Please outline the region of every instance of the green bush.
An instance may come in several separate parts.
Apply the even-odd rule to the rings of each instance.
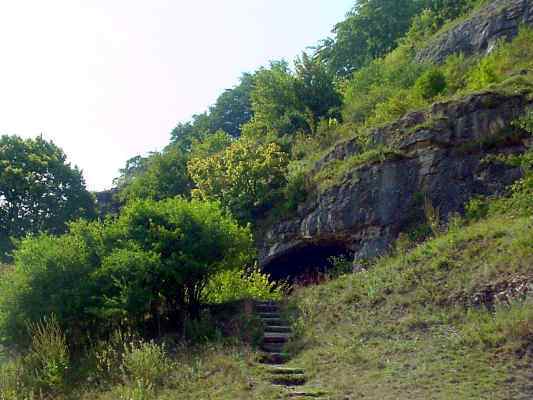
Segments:
[[[524,173],[523,178],[510,185],[507,195],[503,197],[495,199],[485,198],[472,198],[466,206],[466,214],[467,218],[475,221],[493,215],[500,215],[505,214],[519,216],[527,216],[533,214],[533,150],[518,156],[514,156],[504,157],[498,161],[506,163],[515,166],[520,166]]]
[[[66,378],[70,365],[70,359],[66,336],[60,326],[56,318],[53,316],[34,323],[30,323],[29,328],[31,336],[31,345],[30,350],[25,359],[26,368],[34,373],[34,386],[46,392],[58,393],[64,389],[66,382]]]
[[[96,270],[95,262],[98,258],[98,229],[94,229],[96,225],[82,222],[72,226],[69,234],[58,237],[42,235],[23,240],[15,252],[15,263],[13,267],[0,276],[0,339],[11,345],[18,344],[25,345],[29,344],[30,336],[25,334],[27,322],[37,322],[53,313],[66,331],[70,339],[77,342],[83,331],[93,326],[94,318],[90,310],[96,305],[95,296],[97,292],[90,275]]]
[[[439,69],[435,68],[431,68],[425,72],[419,77],[415,83],[415,90],[418,95],[427,100],[430,100],[439,95],[443,93],[446,89],[447,85],[446,78],[443,72]]]
[[[268,276],[264,274],[258,269],[253,269],[249,271],[233,270],[224,271],[212,277],[208,283],[205,292],[204,301],[213,304],[222,304],[245,299],[268,300],[279,300],[282,295],[282,289],[276,284],[270,281]]]
[[[29,400],[47,398],[54,398],[63,394],[67,386],[67,378],[70,372],[70,356],[66,338],[56,319],[52,317],[29,325],[29,329],[31,336],[31,345],[27,353],[8,360],[0,360],[0,400]]]
[[[124,344],[124,350],[122,367],[127,380],[131,382],[141,382],[144,387],[155,386],[153,387],[162,386],[171,372],[173,367],[171,362],[166,353],[166,349],[163,345],[159,345],[153,342],[146,342],[141,340]]]
[[[28,373],[23,363],[22,358],[16,358],[18,359],[0,362],[0,399],[5,400],[10,400],[31,399],[30,389],[28,387]]]
[[[186,341],[191,344],[197,344],[220,341],[222,334],[217,326],[213,317],[208,310],[203,310],[199,318],[194,320],[186,320],[184,328]]]
[[[513,75],[527,71],[533,68],[533,50],[531,44],[533,37],[533,29],[527,27],[523,27],[516,38],[512,42],[508,43],[500,42],[492,52],[487,56],[480,59],[472,68],[467,76],[468,86],[468,90],[481,90],[493,84],[501,82],[506,78]]]
[[[244,138],[234,142],[223,151],[206,158],[194,158],[188,164],[189,173],[197,187],[192,194],[198,198],[218,201],[232,212],[234,216],[242,222],[250,222],[272,208],[273,204],[281,198],[282,189],[286,184],[286,173],[288,161],[288,156],[277,143],[260,144]]]
[[[466,205],[465,208],[466,219],[473,221],[477,221],[484,218],[488,215],[489,209],[489,204],[487,200],[479,197],[472,198]]]
[[[464,89],[468,83],[468,75],[475,61],[472,57],[467,58],[461,53],[449,56],[441,67],[443,75],[445,76],[446,84],[446,95],[450,96]]]
[[[327,271],[327,274],[330,279],[334,279],[338,278],[343,275],[353,272],[353,262],[347,257],[340,256],[338,257],[334,256],[329,259],[330,266]]]
[[[398,99],[404,97],[405,93],[400,96],[398,92],[411,88],[421,74],[427,67],[414,62],[408,49],[400,47],[384,58],[376,60],[366,67],[354,73],[353,77],[344,84],[344,101],[343,116],[345,121],[361,124],[375,114],[375,110],[378,105],[386,103],[396,95]],[[375,118],[377,124],[389,121]]]
[[[533,110],[528,110],[524,115],[520,117],[515,121],[514,126],[520,129],[521,129],[531,135],[533,135]]]
[[[250,229],[241,227],[216,203],[171,199],[160,202],[150,200],[133,202],[125,208],[117,220],[104,223],[79,222],[71,225],[69,234],[58,237],[43,235],[24,240],[16,251],[14,268],[0,275],[0,286],[3,295],[0,299],[0,338],[8,344],[23,343],[27,338],[22,333],[28,321],[37,321],[54,313],[65,330],[71,344],[81,344],[88,332],[95,336],[111,331],[118,326],[143,327],[160,318],[162,309],[177,322],[185,315],[194,318],[198,317],[200,300],[209,278],[222,271],[246,266],[253,255],[252,241]]]

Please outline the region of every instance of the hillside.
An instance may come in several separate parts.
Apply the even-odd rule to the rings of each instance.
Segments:
[[[0,190],[0,213],[10,225],[1,232],[0,297],[0,400],[86,400],[245,399],[317,398],[324,399],[533,399],[533,33],[533,0],[370,0],[357,2],[328,38],[290,64],[282,59],[243,75],[236,86],[225,91],[207,111],[177,125],[163,151],[130,158],[111,190],[89,196],[81,172],[66,165],[63,152],[50,143],[3,136],[0,148],[0,181],[17,200],[21,186],[30,200],[7,209]],[[58,195],[63,203],[45,202],[46,211],[39,210],[37,200],[69,187],[37,174],[19,153],[48,172],[37,145],[52,149],[63,174],[74,174],[77,191],[70,197]],[[75,195],[92,203],[78,209]],[[34,215],[46,221],[38,229]]]

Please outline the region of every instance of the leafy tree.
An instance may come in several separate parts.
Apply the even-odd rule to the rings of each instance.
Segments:
[[[24,339],[25,323],[55,314],[72,342],[79,344],[86,332],[93,334],[104,333],[118,325],[143,326],[149,321],[172,317],[188,315],[193,319],[199,316],[199,303],[209,278],[229,269],[244,268],[254,254],[250,229],[242,227],[216,203],[174,198],[159,202],[151,200],[136,201],[127,205],[117,220],[104,222],[73,222],[67,234],[56,237],[44,234],[24,239],[15,252],[15,265],[0,275],[0,339],[13,343]]]
[[[68,234],[57,236],[46,234],[26,238],[21,241],[14,253],[15,266],[0,277],[0,340],[5,340],[10,344],[24,342],[27,322],[35,322],[53,314],[57,317],[63,327],[67,327],[67,335],[75,340],[79,339],[82,332],[93,328],[96,317],[92,311],[96,310],[98,294],[94,287],[91,277],[99,262],[102,252],[102,233],[97,223],[74,222]]]
[[[285,176],[288,162],[288,157],[276,143],[258,144],[246,139],[242,139],[233,143],[223,151],[207,158],[193,158],[188,165],[189,172],[197,188],[196,193],[203,198],[219,200],[223,205],[229,208],[236,217],[243,221],[248,221],[258,216],[271,207],[276,200],[280,198],[281,190],[286,184]]]
[[[251,100],[251,95],[254,85],[254,76],[250,74],[243,74],[238,85],[230,89],[225,90],[217,99],[214,105],[209,108],[209,112],[193,115],[192,121],[185,123],[180,123],[175,127],[171,133],[171,144],[179,146],[184,152],[190,150],[193,142],[205,139],[205,137],[218,131],[223,131],[234,138],[240,136],[241,132],[241,126],[246,123],[251,119],[253,114]]]
[[[189,151],[194,140],[200,140],[211,131],[211,124],[207,113],[193,115],[192,121],[184,123],[180,123],[171,131],[171,147],[178,147],[181,151],[185,152]]]
[[[337,76],[347,76],[375,59],[383,56],[396,47],[397,40],[406,33],[410,26],[411,19],[424,8],[424,2],[413,0],[361,0],[356,2],[353,8],[347,15],[346,19],[336,25],[333,31],[335,37],[326,39],[318,46],[316,55],[325,62],[331,72]]]
[[[118,237],[135,243],[141,250],[150,254],[158,254],[160,262],[159,268],[150,280],[158,295],[164,298],[166,306],[175,310],[181,307],[186,307],[193,318],[198,317],[200,298],[210,276],[223,270],[245,265],[249,260],[252,250],[251,234],[248,228],[242,228],[215,203],[195,200],[189,201],[177,198],[160,202],[148,201],[135,202],[125,209],[117,223]]]
[[[211,107],[209,115],[210,123],[210,132],[221,130],[233,137],[239,137],[241,133],[241,126],[246,123],[251,119],[253,114],[251,100],[251,95],[254,85],[254,76],[250,74],[243,74],[238,85],[231,89],[225,90],[218,98],[214,106]]]
[[[147,164],[149,157],[145,157],[138,155],[127,160],[125,167],[119,170],[120,174],[118,178],[115,178],[113,182],[115,187],[122,187],[126,185],[132,181],[135,177],[142,173],[146,171]]]
[[[29,234],[44,232],[56,234],[64,232],[67,221],[80,218],[91,218],[95,216],[94,200],[86,188],[81,171],[67,163],[65,154],[60,148],[40,137],[33,139],[23,139],[17,136],[4,135],[0,139],[0,251],[9,249],[9,237],[19,238]]]
[[[339,109],[342,103],[342,99],[335,86],[334,81],[334,77],[328,71],[325,64],[318,59],[310,57],[307,53],[303,52],[301,57],[296,60],[295,65],[297,82],[296,83],[296,92],[298,97],[312,114],[315,121],[328,117],[338,117]]]
[[[254,115],[251,121],[242,128],[245,135],[259,137],[269,134],[279,137],[292,134],[299,130],[310,130],[309,121],[309,113],[303,101],[299,98],[297,88],[297,78],[292,74],[286,61],[271,62],[270,68],[261,68],[256,72],[254,80],[254,88],[251,94],[252,106]]]
[[[212,134],[208,135],[202,141],[194,140],[191,151],[191,158],[206,158],[216,154],[222,151],[229,146],[232,142],[232,137],[224,131],[220,130]]]
[[[136,199],[152,199],[159,200],[180,195],[188,196],[191,188],[191,183],[187,171],[187,164],[189,157],[189,153],[184,151],[177,145],[170,145],[162,153],[154,153],[148,158],[143,161],[143,171],[133,176],[125,186],[120,189],[119,198],[124,202],[130,201]]]

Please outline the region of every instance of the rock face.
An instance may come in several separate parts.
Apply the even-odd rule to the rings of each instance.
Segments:
[[[435,104],[429,111],[412,113],[392,124],[372,131],[373,143],[397,150],[400,155],[392,159],[356,168],[345,177],[342,183],[323,192],[311,195],[307,202],[300,206],[295,216],[267,228],[259,237],[260,263],[269,273],[280,267],[289,268],[292,262],[317,246],[348,250],[357,260],[373,257],[386,250],[399,234],[424,218],[424,200],[428,200],[444,219],[452,213],[463,211],[465,203],[475,195],[501,194],[507,185],[521,177],[521,169],[500,163],[485,162],[484,158],[489,154],[519,153],[525,151],[531,141],[511,128],[511,122],[533,105],[530,95],[525,93],[509,94],[487,92],[470,96],[461,100]],[[356,154],[359,150],[355,139],[338,145],[317,164],[316,171],[332,160],[341,160]]]
[[[524,24],[533,25],[533,0],[491,0],[489,4],[478,11],[469,19],[453,27],[434,38],[427,47],[421,50],[417,55],[417,61],[422,62],[428,61],[442,63],[448,56],[454,53],[461,53],[468,55],[487,52],[491,50],[496,42],[501,39],[509,40],[518,34],[520,25]]]
[[[119,213],[121,205],[116,199],[116,195],[118,194],[118,190],[113,188],[105,191],[95,192],[94,195],[96,200],[97,210],[99,218],[103,219],[108,215],[115,216]]]

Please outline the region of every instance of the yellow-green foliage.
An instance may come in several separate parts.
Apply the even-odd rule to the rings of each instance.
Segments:
[[[283,293],[282,288],[270,281],[268,275],[264,274],[258,269],[254,269],[249,271],[235,270],[224,271],[212,277],[207,284],[205,291],[205,295],[204,300],[206,303],[217,304],[227,303],[239,300],[247,299],[266,300],[279,300]]]
[[[467,90],[481,90],[492,84],[501,82],[510,76],[533,68],[533,49],[531,45],[533,38],[533,30],[529,28],[522,28],[518,36],[509,44],[500,44],[487,56],[481,59],[469,72],[467,79],[468,83]]]
[[[285,176],[288,160],[287,154],[276,143],[258,144],[246,139],[242,139],[233,143],[223,151],[206,158],[193,158],[188,164],[188,171],[197,188],[195,194],[201,198],[214,199],[220,201],[222,205],[230,209],[234,215],[244,221],[248,221],[253,217],[272,206],[273,202],[279,199],[281,189],[285,183]]]

